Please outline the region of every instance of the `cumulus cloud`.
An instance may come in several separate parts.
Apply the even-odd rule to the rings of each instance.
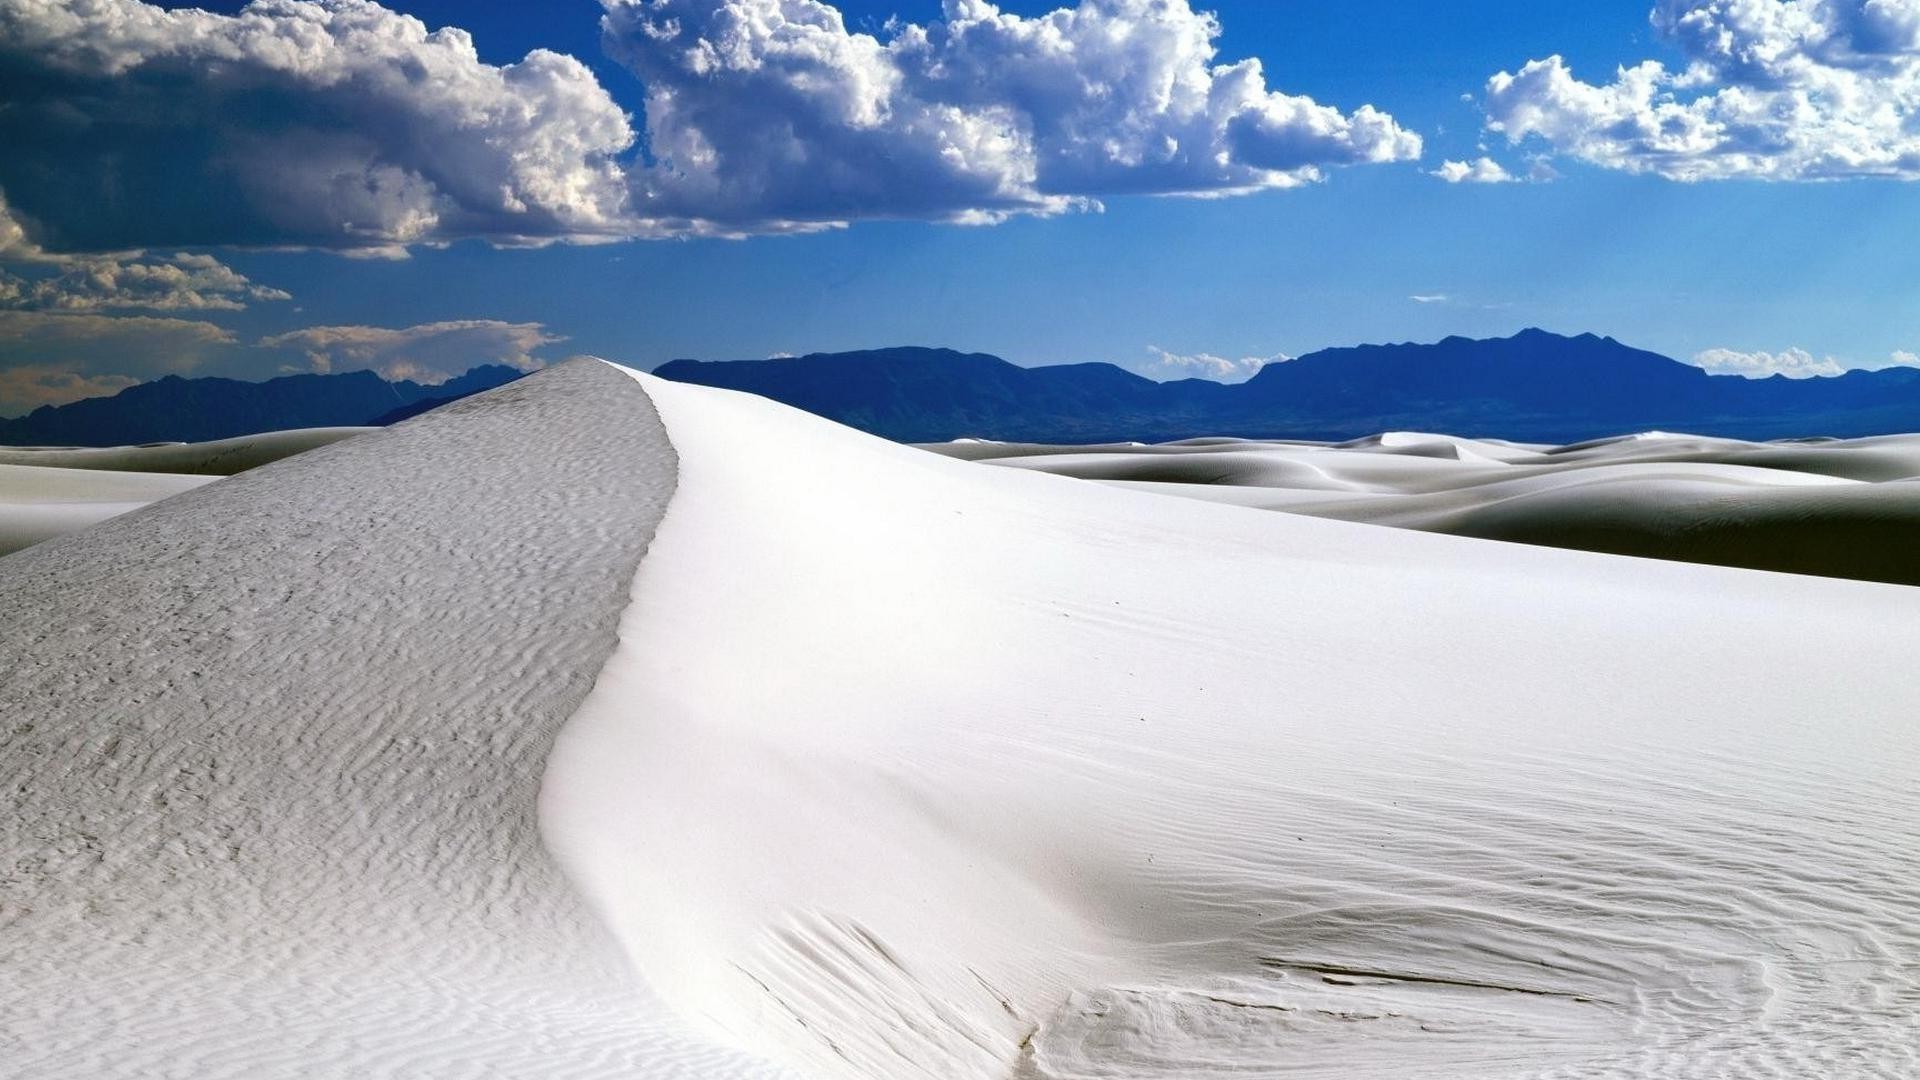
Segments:
[[[24,277],[0,267],[0,306],[67,311],[85,311],[124,308],[170,311],[239,310],[254,301],[290,299],[287,292],[255,283],[209,255],[180,253],[156,258],[127,258],[103,255],[69,256],[29,266]]]
[[[944,19],[923,25],[891,24],[886,38],[849,31],[838,8],[818,0],[603,0],[605,47],[645,82],[648,144],[654,164],[633,174],[638,203],[647,213],[721,231],[800,228],[878,215],[986,223],[1017,213],[1051,214],[1121,193],[1208,195],[1293,186],[1320,179],[1328,167],[1416,159],[1421,139],[1369,105],[1349,113],[1269,89],[1259,60],[1216,64],[1217,20],[1182,0],[1088,0],[1032,18],[1006,13],[984,0],[944,0]]]
[[[1617,70],[1611,82],[1596,84],[1579,80],[1557,54],[1493,76],[1486,88],[1488,127],[1516,143],[1535,137],[1562,153],[1599,166],[1690,181],[1743,177],[1774,180],[1813,180],[1873,176],[1920,179],[1920,0],[1661,0],[1649,16],[1656,31],[1679,48],[1687,62],[1677,70],[1653,59]]]
[[[176,318],[14,310],[0,310],[0,415],[9,415],[36,407],[116,391],[134,383],[167,375],[193,373],[206,363],[229,353],[237,341],[229,331],[208,322]]]
[[[210,255],[182,253],[151,258],[139,251],[110,254],[68,255],[49,252],[32,241],[0,196],[0,306],[65,311],[85,311],[118,308],[140,308],[152,310],[238,310],[253,301],[290,299],[286,292],[255,283]]]
[[[1197,377],[1225,383],[1244,382],[1266,365],[1291,360],[1290,356],[1283,354],[1261,357],[1228,358],[1208,353],[1177,354],[1156,346],[1148,346],[1149,360],[1131,366],[1137,373],[1162,381]]]
[[[1753,378],[1765,378],[1780,374],[1789,378],[1808,378],[1840,375],[1849,370],[1878,370],[1890,367],[1920,367],[1920,355],[1904,351],[1895,351],[1886,362],[1874,364],[1845,363],[1831,356],[1817,357],[1804,349],[1794,347],[1778,352],[1744,352],[1721,348],[1705,350],[1694,357],[1694,364],[1714,374],[1730,374]]]
[[[1452,184],[1467,183],[1486,184],[1509,183],[1518,179],[1499,163],[1488,157],[1483,156],[1472,162],[1448,160],[1430,174]]]
[[[1369,104],[1348,112],[1271,89],[1259,59],[1217,63],[1217,20],[1182,0],[1088,0],[1032,18],[1009,14],[982,0],[945,0],[943,18],[923,25],[892,23],[879,35],[849,31],[839,9],[823,0],[603,0],[605,47],[643,80],[647,138],[578,60],[541,49],[505,66],[482,62],[465,30],[428,27],[369,0],[256,0],[234,16],[127,0],[29,0],[0,4],[0,63],[7,101],[0,113],[0,187],[34,245],[66,254],[229,245],[315,247],[376,256],[469,237],[505,244],[817,229],[880,216],[977,223],[1098,206],[1100,197],[1128,193],[1212,196],[1308,184],[1336,166],[1417,159],[1421,139]]]
[[[530,371],[543,363],[534,354],[539,348],[565,340],[538,323],[511,323],[493,320],[465,320],[430,323],[399,329],[352,325],[313,327],[261,339],[257,348],[282,357],[282,371],[306,370],[320,373],[366,369],[374,370],[386,378],[438,383],[483,364],[503,364]]]
[[[435,31],[367,0],[257,0],[236,16],[163,8],[135,0],[29,0],[0,4],[0,70],[5,70],[6,106],[0,113],[0,186],[40,247],[67,252],[229,244],[369,248],[478,236],[505,242],[622,233],[628,227],[626,178],[615,159],[635,141],[629,120],[581,62],[540,49],[518,63],[498,66],[480,62],[469,34],[454,27]]]

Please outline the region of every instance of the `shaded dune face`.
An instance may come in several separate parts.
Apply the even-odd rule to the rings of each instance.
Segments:
[[[15,1078],[486,1076],[727,1076],[736,1059],[654,1023],[618,952],[566,885],[538,840],[534,800],[550,742],[609,654],[630,576],[674,486],[674,458],[643,392],[613,368],[587,361],[560,367],[413,422],[278,462],[0,560],[0,829],[0,1072]]]
[[[753,398],[645,380],[683,463],[675,503],[638,574],[615,656],[555,747],[542,806],[549,843],[664,999],[716,1038],[814,1075],[852,1078],[1485,1077],[1910,1076],[1919,1065],[1911,1025],[1920,1000],[1920,889],[1907,871],[1920,856],[1919,686],[1904,674],[1920,638],[1920,613],[1904,588],[1499,545],[1181,500],[946,460],[871,439]],[[1471,448],[1392,455],[1443,467]]]
[[[1213,501],[1456,535],[1643,557],[1906,584],[1920,581],[1920,435],[1767,444],[1653,433],[1557,448],[1403,432],[1340,444],[1206,440],[1156,446],[1047,447],[974,442],[926,446],[944,455]]]
[[[29,448],[0,447],[0,465],[30,465],[66,469],[227,476],[377,429],[363,427],[330,427],[268,432],[198,443],[163,443],[135,446],[105,447]]]

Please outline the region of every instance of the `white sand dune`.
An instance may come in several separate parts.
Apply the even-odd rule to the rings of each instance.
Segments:
[[[263,468],[0,560],[0,710],[13,732],[0,745],[0,849],[17,871],[0,879],[0,1055],[20,1077],[526,1076],[951,1078],[1398,1077],[1908,1077],[1919,1071],[1920,859],[1920,683],[1908,677],[1920,616],[1905,587],[1631,560],[1254,511],[955,461],[884,443],[759,399],[573,363],[412,422]]]
[[[196,444],[174,443],[108,448],[0,448],[0,556],[95,524],[217,479],[372,430],[365,428],[323,428],[270,433]]]
[[[683,466],[677,495],[636,580],[615,656],[557,746],[542,799],[550,841],[661,995],[720,1038],[821,1077],[1477,1077],[1907,1076],[1920,1067],[1920,887],[1907,871],[1920,854],[1920,684],[1904,674],[1920,638],[1920,609],[1902,588],[1522,548],[1170,499],[930,458],[753,399],[647,380]]]
[[[139,1078],[696,1077],[739,1075],[734,1054],[686,1036],[640,988],[617,949],[539,844],[534,800],[550,742],[608,655],[630,575],[674,485],[673,455],[639,387],[614,369],[589,362],[565,366],[410,422],[247,472],[0,560],[0,866],[0,1073],[10,1080]]]
[[[158,473],[176,473],[215,476],[230,475],[377,429],[364,427],[330,427],[277,431],[197,443],[165,443],[99,448],[50,447],[44,448],[0,447],[0,464]]]
[[[1049,447],[971,442],[927,447],[946,455],[1229,504],[1459,535],[1647,557],[1920,585],[1920,435],[1762,444],[1653,432],[1560,448],[1412,433],[1393,433],[1342,444],[1205,440],[1155,446]]]
[[[77,531],[166,497],[194,489],[210,481],[211,477],[56,468],[0,463],[0,556],[67,533]]]

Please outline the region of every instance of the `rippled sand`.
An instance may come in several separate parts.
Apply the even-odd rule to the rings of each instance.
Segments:
[[[1920,680],[1920,612],[1908,588],[1524,547],[1225,506],[956,461],[881,442],[761,400],[576,362],[408,423],[224,480],[0,560],[0,783],[10,801],[0,835],[0,1043],[10,1076],[39,1077],[523,1076],[949,1078],[1914,1076],[1920,992]]]
[[[1222,506],[932,458],[748,398],[647,381],[683,463],[679,490],[634,587],[618,650],[550,762],[545,821],[566,864],[665,998],[724,1040],[817,1075],[857,1077],[1531,1077],[1906,1076],[1920,1067],[1911,1033],[1920,998],[1920,818],[1920,683],[1906,674],[1920,635],[1920,607],[1905,588],[1519,547]]]

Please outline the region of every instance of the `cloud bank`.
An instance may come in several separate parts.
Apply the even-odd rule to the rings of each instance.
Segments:
[[[110,254],[65,255],[49,252],[32,241],[0,196],[0,308],[81,311],[127,308],[167,311],[194,310],[239,310],[251,302],[289,299],[287,292],[255,283],[210,255],[185,253],[149,258],[139,251]]]
[[[14,0],[0,5],[0,68],[8,87],[0,121],[0,190],[31,243],[49,252],[86,253],[196,246],[299,246],[372,254],[474,237],[499,244],[808,229],[885,216],[977,223],[1086,207],[1118,193],[1224,195],[1310,183],[1337,166],[1416,159],[1421,139],[1369,105],[1347,112],[1270,89],[1258,59],[1216,64],[1217,20],[1182,0],[1089,0],[1029,19],[976,0],[946,0],[943,19],[923,25],[890,24],[883,37],[848,30],[838,9],[820,0],[604,0],[604,47],[644,81],[645,136],[583,63],[543,49],[505,66],[482,62],[465,30],[428,27],[369,0],[257,0],[237,15],[166,9],[136,0]]]
[[[397,328],[350,325],[314,327],[246,342],[224,327],[199,319],[57,311],[0,310],[0,416],[16,415],[41,405],[112,393],[131,385],[168,375],[256,378],[262,375],[374,370],[384,377],[434,384],[483,364],[504,364],[527,370],[545,363],[540,351],[565,339],[540,324],[481,320],[449,321]]]
[[[1488,127],[1516,143],[1535,138],[1564,154],[1598,166],[1685,181],[1722,179],[1819,180],[1874,176],[1920,179],[1920,0],[1661,0],[1649,17],[1656,32],[1679,48],[1687,61],[1678,71],[1652,59],[1617,71],[1611,83],[1582,82],[1559,55],[1531,61],[1516,72],[1500,72],[1487,83],[1485,104]]]
[[[1294,186],[1319,179],[1328,167],[1415,159],[1421,140],[1369,105],[1349,113],[1269,89],[1259,60],[1215,64],[1218,21],[1181,0],[1089,0],[1028,19],[979,0],[945,0],[943,21],[893,27],[887,40],[848,30],[838,9],[817,0],[605,0],[604,43],[645,83],[648,143],[656,164],[634,178],[646,211],[724,228],[767,229],[882,215],[983,223],[1018,213],[1050,214],[1119,193],[1215,195]]]
[[[1880,370],[1891,367],[1920,367],[1920,355],[1905,351],[1896,351],[1884,362],[1873,364],[1845,363],[1831,356],[1817,357],[1804,349],[1794,347],[1778,352],[1755,351],[1745,352],[1721,348],[1705,350],[1694,357],[1694,364],[1714,374],[1730,374],[1753,378],[1765,378],[1777,375],[1798,379],[1841,375],[1850,370]]]
[[[539,49],[519,63],[496,67],[479,61],[470,36],[455,27],[435,31],[367,0],[258,0],[237,16],[165,9],[135,0],[13,0],[0,6],[0,70],[5,71],[7,108],[0,111],[0,186],[40,245],[56,251],[104,251],[161,246],[286,245],[359,249],[478,236],[502,242],[618,233],[625,227],[627,184],[615,157],[634,143],[628,119],[582,63]]]
[[[503,364],[528,371],[541,365],[534,355],[538,349],[566,339],[549,333],[540,323],[510,323],[494,320],[464,320],[433,323],[398,329],[354,325],[313,327],[261,339],[257,347],[289,357],[282,371],[305,370],[321,373],[366,369],[376,371],[384,377],[436,384],[481,364]]]

